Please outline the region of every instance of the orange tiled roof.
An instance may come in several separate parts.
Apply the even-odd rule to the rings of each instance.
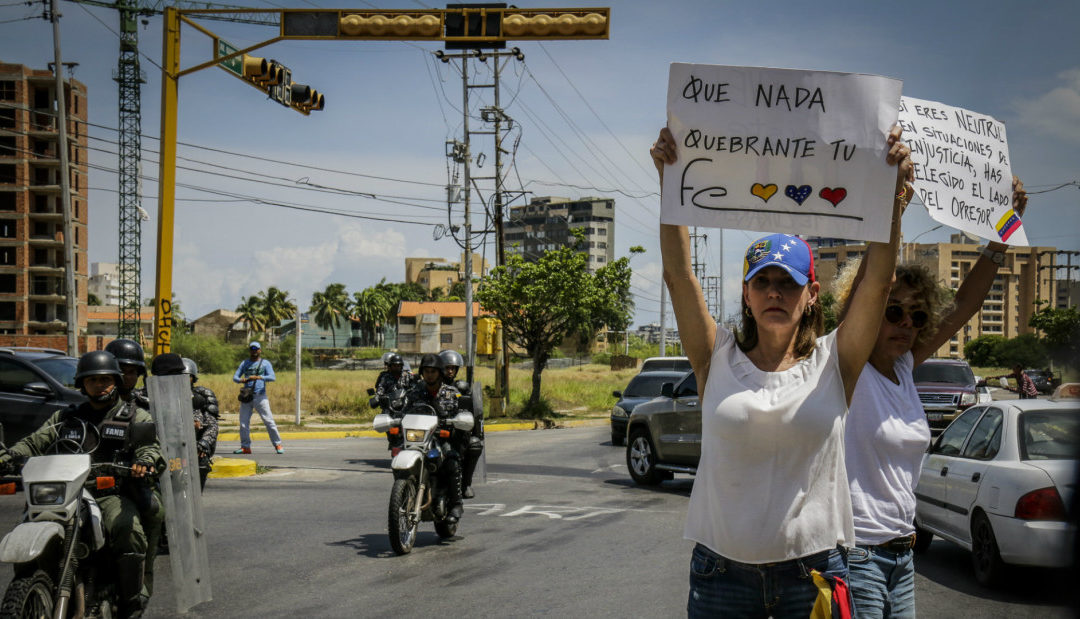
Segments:
[[[402,301],[397,315],[406,317],[424,314],[437,314],[443,317],[454,317],[465,318],[465,302],[418,302]],[[479,303],[473,302],[473,316],[491,315],[487,311],[482,309]]]
[[[115,306],[87,306],[87,317],[88,321],[118,321],[120,317],[119,307]],[[140,307],[139,316],[140,321],[145,321],[152,322],[154,319],[154,307]]]

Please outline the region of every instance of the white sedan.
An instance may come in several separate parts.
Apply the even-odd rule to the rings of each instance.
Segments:
[[[934,534],[972,551],[975,576],[982,585],[999,581],[1006,564],[1063,568],[1071,564],[1076,529],[1065,508],[1073,502],[1080,441],[1080,384],[1062,385],[1053,399],[997,401],[973,406],[956,418],[934,442],[924,456],[916,493],[916,552],[926,551]]]

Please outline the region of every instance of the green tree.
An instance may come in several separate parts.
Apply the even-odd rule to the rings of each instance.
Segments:
[[[329,328],[332,333],[332,344],[336,349],[336,331],[335,326],[339,318],[348,316],[349,300],[343,283],[331,283],[324,291],[313,293],[310,309],[316,325],[324,329]]]
[[[1042,339],[1050,356],[1055,362],[1071,367],[1077,367],[1080,363],[1080,311],[1077,307],[1059,308],[1052,308],[1046,305],[1033,314],[1029,321],[1029,326],[1041,331],[1043,335]]]
[[[1029,333],[999,342],[995,348],[995,355],[998,361],[998,367],[1011,367],[1017,363],[1026,368],[1041,368],[1047,365],[1048,357],[1045,344],[1034,334]]]
[[[836,328],[838,324],[838,320],[836,310],[836,299],[832,292],[824,292],[819,295],[819,300],[821,304],[825,322],[825,333],[830,332]]]
[[[242,303],[235,308],[235,311],[240,314],[240,319],[246,323],[247,327],[247,338],[250,339],[252,332],[258,333],[264,331],[266,326],[264,309],[262,300],[258,295],[253,295],[243,299]]]
[[[964,346],[964,357],[972,365],[983,367],[1001,367],[1004,365],[998,357],[998,354],[1001,344],[1006,341],[1004,337],[999,335],[982,335],[968,341]]]
[[[350,309],[353,318],[359,322],[365,338],[365,343],[369,345],[376,343],[379,327],[384,324],[390,309],[390,300],[375,287],[369,287],[360,292],[354,293]]]
[[[93,293],[88,293],[87,302],[87,306],[101,306],[102,304],[101,300]]]
[[[264,321],[267,327],[279,325],[282,321],[295,318],[297,309],[295,304],[290,300],[288,291],[282,290],[271,285],[265,292],[259,292],[259,298],[262,304]]]
[[[397,283],[387,283],[384,278],[373,287],[386,297],[390,304],[387,309],[386,324],[396,324],[397,313],[400,302],[405,301],[413,301],[420,302],[428,300],[428,294],[425,288],[416,282],[408,283],[401,282]]]
[[[628,336],[626,332],[633,317],[634,303],[630,289],[631,273],[629,257],[622,257],[598,269],[594,276],[593,297],[588,301],[591,308],[589,319],[582,334],[590,342],[605,325],[611,332],[619,332],[620,340]]]
[[[515,345],[524,349],[533,362],[532,373],[532,388],[525,411],[539,411],[542,373],[553,353],[566,336],[577,333],[587,333],[596,328],[595,313],[602,313],[605,320],[622,320],[629,307],[628,302],[629,268],[621,263],[598,277],[588,273],[586,254],[578,252],[578,242],[571,245],[547,251],[535,262],[527,262],[521,254],[510,254],[503,266],[497,267],[482,281],[475,297],[484,309],[493,313],[501,322],[508,339]]]

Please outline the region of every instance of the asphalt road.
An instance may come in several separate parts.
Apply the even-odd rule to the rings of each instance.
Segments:
[[[383,438],[290,441],[285,455],[274,455],[268,443],[255,445],[255,458],[274,471],[252,478],[210,480],[204,495],[214,600],[194,608],[190,617],[330,617],[435,616],[684,617],[690,544],[682,538],[683,521],[693,479],[682,475],[658,488],[638,488],[628,480],[623,449],[610,446],[608,427],[557,430],[493,433],[488,436],[488,480],[468,504],[457,538],[441,543],[429,522],[423,525],[415,550],[402,558],[393,554],[386,535],[387,503],[392,482]],[[917,597],[921,617],[1065,617],[1066,594],[1072,586],[1060,572],[1019,570],[1008,585],[992,591],[979,587],[972,577],[968,553],[938,540],[918,562]],[[158,587],[148,617],[174,617],[168,558],[158,558]],[[0,497],[0,527],[7,530],[20,517],[22,495]],[[5,586],[12,571],[0,567],[0,586]],[[227,454],[236,444],[221,443],[218,450]]]

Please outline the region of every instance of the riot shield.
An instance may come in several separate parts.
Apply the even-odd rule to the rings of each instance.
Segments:
[[[485,440],[484,427],[483,392],[482,386],[479,381],[474,381],[471,388],[471,394],[473,406],[474,424],[474,429],[473,434],[482,440]],[[486,472],[486,445],[478,461],[476,469],[474,473],[474,480],[477,473],[482,483],[486,483],[487,479]]]
[[[205,530],[199,483],[198,461],[192,409],[192,395],[189,375],[149,376],[146,380],[151,412],[156,424],[158,438],[166,467],[160,478],[161,492],[165,508],[170,558],[177,612],[183,613],[195,605],[212,599]]]

